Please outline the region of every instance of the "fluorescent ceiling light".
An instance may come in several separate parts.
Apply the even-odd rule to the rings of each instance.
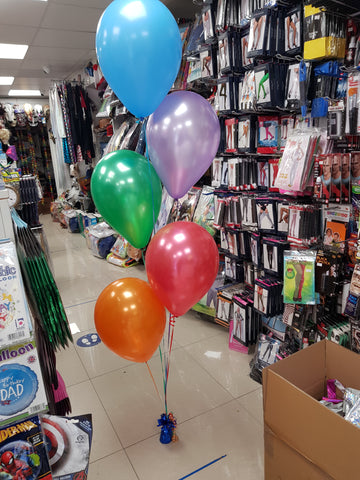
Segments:
[[[10,76],[0,76],[0,85],[12,85],[14,81],[14,77]]]
[[[8,92],[8,96],[41,96],[41,94],[40,90],[15,90],[13,89]]]
[[[0,58],[5,59],[23,59],[25,56],[28,49],[28,45],[10,44],[0,43]]]

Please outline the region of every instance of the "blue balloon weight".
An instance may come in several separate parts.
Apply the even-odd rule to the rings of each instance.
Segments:
[[[175,19],[166,6],[158,0],[114,0],[107,8],[99,20],[96,37],[96,49],[100,67],[106,80],[119,99],[132,114],[139,118],[146,117],[155,111],[170,90],[176,78],[180,66],[182,53],[182,44],[179,29]]]

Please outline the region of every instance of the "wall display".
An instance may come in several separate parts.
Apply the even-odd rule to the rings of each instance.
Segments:
[[[261,364],[258,350],[254,360],[260,373],[263,365],[285,357],[323,338],[349,346],[351,334],[356,349],[356,327],[360,314],[360,295],[349,287],[352,278],[356,282],[360,248],[358,244],[358,224],[360,213],[360,145],[357,135],[360,131],[360,75],[357,70],[359,25],[355,18],[347,21],[327,11],[296,2],[279,5],[275,2],[258,0],[234,2],[230,0],[207,5],[202,12],[216,10],[214,36],[203,44],[198,54],[202,59],[216,44],[218,62],[211,75],[206,71],[203,84],[211,91],[210,100],[218,113],[221,130],[221,142],[210,172],[215,206],[213,225],[221,254],[226,288],[217,290],[219,301],[216,322],[228,328],[232,325],[229,337],[237,348],[263,342],[267,353],[261,352],[266,361]],[[231,296],[231,286],[243,281],[241,289]],[[278,339],[278,343],[269,342],[267,337],[270,333]],[[276,348],[277,356],[271,358],[271,351]]]

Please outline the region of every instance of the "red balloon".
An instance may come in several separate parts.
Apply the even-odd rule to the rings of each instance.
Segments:
[[[205,295],[212,285],[217,275],[219,264],[219,256],[217,247],[213,238],[203,227],[191,222],[176,222],[165,226],[154,236],[148,247],[146,255],[146,269],[149,282],[154,291],[169,312],[178,317],[185,313]]]
[[[136,362],[145,362],[150,359],[160,344],[166,326],[166,310],[147,282],[136,278],[123,278],[111,283],[102,291],[97,300],[94,313],[96,330],[104,344],[116,354],[126,359]]]

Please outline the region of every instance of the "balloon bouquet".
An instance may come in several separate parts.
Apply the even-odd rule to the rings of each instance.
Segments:
[[[181,61],[182,45],[178,25],[167,7],[160,0],[114,0],[104,12],[99,21],[96,37],[96,49],[100,66],[106,80],[125,107],[140,120],[149,116],[146,130],[147,144],[150,160],[139,154],[128,150],[115,151],[103,157],[95,167],[91,181],[91,191],[95,205],[106,221],[136,248],[147,247],[160,209],[163,184],[174,199],[182,197],[207,170],[216,154],[220,139],[220,128],[217,116],[207,101],[198,94],[188,91],[169,92],[177,76]],[[217,246],[209,233],[199,225],[189,222],[175,222],[164,227],[150,240],[146,255],[146,268],[148,282],[132,278],[124,278],[111,283],[100,294],[95,305],[95,326],[100,337],[107,347],[120,356],[134,362],[148,362],[162,341],[160,353],[163,369],[165,412],[157,422],[161,429],[160,441],[167,444],[173,439],[176,421],[167,407],[167,385],[175,322],[176,317],[183,315],[206,294],[217,276],[219,260]],[[170,314],[167,323],[165,306]],[[169,331],[164,335],[166,326]]]

